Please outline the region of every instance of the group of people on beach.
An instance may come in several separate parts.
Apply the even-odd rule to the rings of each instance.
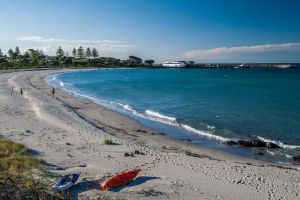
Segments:
[[[55,92],[55,88],[53,87],[51,91],[51,92],[54,97]],[[14,87],[13,85],[11,92],[11,96],[12,96],[14,91]],[[23,88],[20,88],[20,94],[23,95]]]

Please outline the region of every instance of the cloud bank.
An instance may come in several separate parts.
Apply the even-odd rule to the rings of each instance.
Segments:
[[[185,52],[181,54],[182,57],[188,59],[220,59],[225,58],[229,56],[234,53],[261,53],[266,52],[281,51],[300,50],[300,43],[284,43],[280,44],[271,44],[259,45],[249,46],[229,47],[221,47],[212,49],[204,50],[194,50]]]
[[[22,42],[31,43],[26,48],[22,48],[20,49],[26,50],[30,48],[43,50],[45,54],[46,53],[50,55],[54,55],[59,45],[60,46],[64,49],[64,50],[69,52],[70,53],[71,53],[73,48],[79,48],[77,47],[81,46],[84,48],[90,47],[91,48],[96,48],[99,52],[100,54],[104,54],[125,53],[136,47],[135,45],[123,43],[115,41],[107,40],[72,40],[57,38],[46,37],[40,36],[23,36],[19,38],[17,38],[17,40]]]

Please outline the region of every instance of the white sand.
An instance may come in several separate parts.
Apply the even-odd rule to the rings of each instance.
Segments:
[[[300,199],[300,166],[286,165],[277,165],[265,162],[242,158],[206,148],[195,147],[191,143],[178,141],[161,135],[150,129],[143,126],[130,118],[87,101],[74,98],[68,94],[57,90],[54,98],[50,93],[51,88],[42,80],[45,75],[56,71],[31,71],[0,74],[0,136],[23,143],[40,154],[36,155],[54,166],[49,169],[58,174],[66,174],[72,172],[81,172],[80,180],[73,190],[79,199],[97,199],[104,196],[114,197],[117,195],[124,199],[260,199]],[[143,169],[140,177],[129,185],[115,191],[102,191],[96,190],[99,184],[106,176],[139,166]],[[130,152],[138,150],[147,154],[131,157],[124,157],[124,152]],[[105,137],[112,139],[118,145],[105,145],[101,143]],[[200,158],[185,154],[187,151],[200,155]],[[24,96],[19,95],[19,87],[24,88]],[[10,96],[12,85],[15,89],[14,95]],[[138,132],[137,129],[146,130],[147,133]]]

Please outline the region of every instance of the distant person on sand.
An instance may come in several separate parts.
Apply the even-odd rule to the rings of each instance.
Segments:
[[[12,86],[11,95],[12,97],[14,90],[14,86]]]
[[[52,88],[52,95],[56,94],[55,93],[55,88]]]
[[[20,88],[20,94],[23,95],[23,90],[24,89]]]

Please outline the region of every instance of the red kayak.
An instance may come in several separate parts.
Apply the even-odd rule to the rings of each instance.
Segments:
[[[138,173],[142,170],[138,168],[138,169],[131,170],[129,171],[123,172],[117,175],[110,178],[100,185],[100,190],[107,190],[122,186],[127,184],[133,180],[138,174]]]

